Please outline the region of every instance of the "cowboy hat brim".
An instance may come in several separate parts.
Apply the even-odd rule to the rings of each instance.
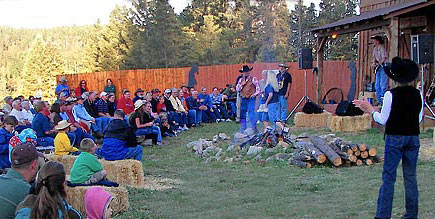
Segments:
[[[408,83],[413,81],[417,78],[419,73],[419,69],[417,65],[414,61],[407,59],[401,59],[400,57],[397,57],[393,58],[392,63],[388,63],[383,66],[385,72],[388,77],[397,82],[402,83]]]

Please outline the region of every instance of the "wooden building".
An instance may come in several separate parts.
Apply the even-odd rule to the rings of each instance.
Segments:
[[[312,30],[317,36],[317,63],[319,70],[317,81],[317,99],[319,103],[322,96],[322,91],[324,68],[323,69],[324,46],[325,42],[334,34],[342,35],[344,34],[359,33],[359,40],[357,69],[358,73],[356,78],[357,92],[363,91],[365,84],[369,82],[366,78],[370,78],[374,82],[374,73],[371,67],[372,55],[372,47],[370,37],[376,35],[383,35],[386,40],[386,48],[389,54],[390,62],[393,57],[398,56],[406,58],[411,58],[411,35],[420,34],[435,34],[435,0],[361,0],[360,5],[360,15],[355,16],[343,19],[336,22],[319,27]],[[428,88],[432,78],[434,68],[433,64],[424,66],[426,70],[425,79],[425,88]]]

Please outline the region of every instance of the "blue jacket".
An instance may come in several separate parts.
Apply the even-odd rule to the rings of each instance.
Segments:
[[[195,99],[191,96],[186,99],[186,104],[189,110],[199,110],[200,103],[199,105],[198,100],[199,99]]]
[[[48,137],[52,137],[54,136],[47,135],[45,132],[49,131],[53,129],[53,123],[52,125],[48,117],[40,113],[37,113],[32,122],[32,129],[36,131],[36,134],[38,138]]]
[[[210,95],[206,94],[199,94],[198,97],[199,100],[203,99],[204,100],[201,104],[200,102],[200,105],[204,105],[208,107],[208,109],[212,109],[212,101],[210,97]]]
[[[103,141],[103,145],[100,150],[102,157],[106,160],[112,161],[116,160],[120,160],[124,159],[126,154],[127,154],[128,150],[126,142],[115,138],[104,138]]]
[[[10,140],[13,136],[14,135],[6,130],[7,129],[1,128],[0,131],[0,169],[9,168],[11,167],[11,164],[9,160],[9,142]]]
[[[210,94],[211,101],[213,105],[221,105],[222,103],[222,99],[223,95],[222,94],[218,94],[215,96],[214,94]]]
[[[90,121],[94,119],[86,110],[83,104],[78,104],[73,107],[73,114],[76,118],[81,119],[86,121]]]

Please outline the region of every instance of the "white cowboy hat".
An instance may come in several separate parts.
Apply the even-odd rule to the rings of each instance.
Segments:
[[[55,126],[55,129],[60,130],[62,130],[69,127],[71,124],[72,123],[67,122],[69,121],[63,120],[59,122],[57,126]]]
[[[146,105],[146,102],[142,100],[138,99],[140,100],[138,100],[134,103],[135,109],[136,110],[143,106],[145,103]]]

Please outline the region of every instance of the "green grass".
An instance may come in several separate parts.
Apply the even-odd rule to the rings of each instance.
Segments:
[[[381,182],[382,164],[371,166],[344,168],[316,167],[309,169],[302,169],[278,162],[268,164],[261,166],[254,162],[247,165],[236,163],[229,164],[218,162],[206,164],[185,147],[188,142],[203,138],[210,138],[219,132],[224,132],[232,135],[239,127],[233,123],[218,124],[211,124],[187,132],[176,138],[168,139],[164,147],[144,148],[144,174],[180,180],[181,184],[172,189],[161,191],[155,191],[140,189],[129,189],[130,210],[116,218],[373,218],[375,214],[377,195]],[[435,218],[435,184],[435,163],[419,162],[418,171],[418,178],[420,194],[420,218]],[[373,129],[364,133],[354,134],[339,134],[342,138],[365,144],[379,146],[379,151],[383,150],[383,134]],[[402,174],[399,168],[397,180],[393,213],[395,218],[399,218],[404,212],[404,194]],[[309,131],[309,133],[327,133],[326,130]],[[429,132],[421,136],[430,137]],[[299,131],[294,134],[303,132]]]

